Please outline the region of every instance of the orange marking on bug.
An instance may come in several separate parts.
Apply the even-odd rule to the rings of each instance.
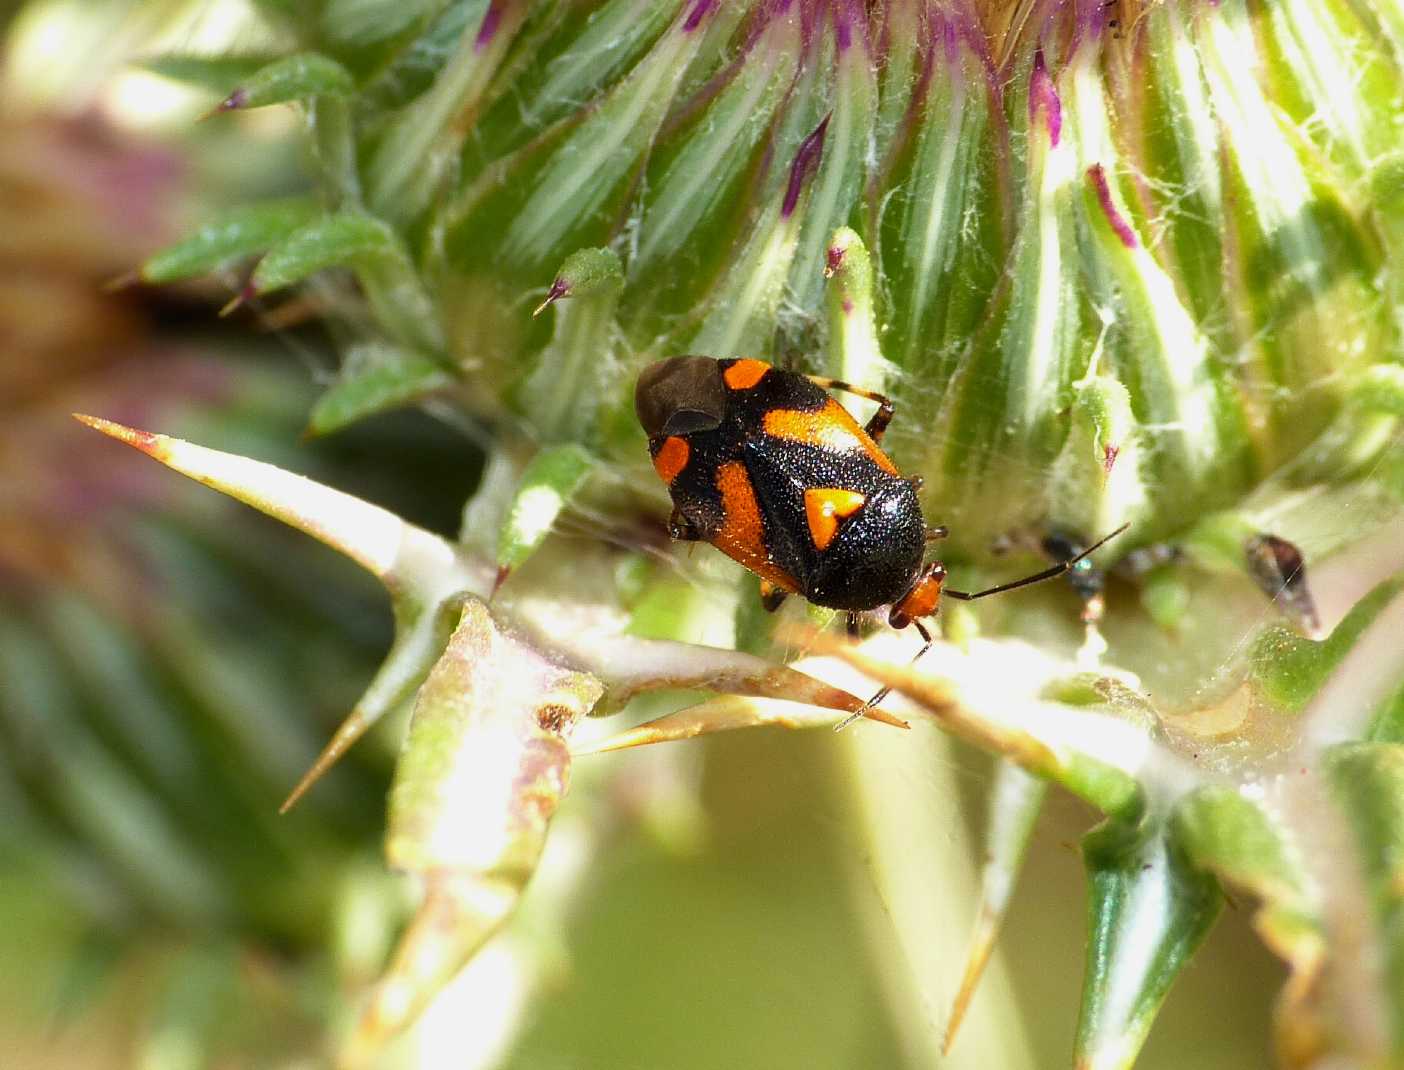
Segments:
[[[740,461],[732,461],[720,465],[714,478],[722,499],[723,520],[712,540],[713,545],[727,555],[782,590],[793,593],[799,589],[795,579],[770,560],[766,547],[759,505],[748,472]]]
[[[847,452],[857,449],[866,453],[879,468],[891,475],[899,475],[895,465],[841,404],[830,397],[823,409],[814,412],[797,410],[775,409],[765,413],[763,423],[764,431],[773,437],[827,449],[836,452]]]
[[[854,491],[836,488],[815,488],[804,491],[804,503],[809,530],[815,546],[821,551],[827,549],[837,534],[840,521],[852,515],[862,507],[866,499],[864,495]]]
[[[666,439],[653,460],[654,467],[659,476],[670,485],[686,467],[690,457],[690,447],[686,440],[677,436],[671,436]]]
[[[767,363],[753,359],[741,359],[727,369],[724,373],[724,379],[728,387],[734,390],[746,390],[755,387],[764,376],[770,367]]]

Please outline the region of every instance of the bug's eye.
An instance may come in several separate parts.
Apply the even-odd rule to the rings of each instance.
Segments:
[[[637,382],[635,395],[636,411],[641,425],[650,436],[679,435],[715,428],[721,424],[726,408],[726,391],[719,366],[713,358],[701,356],[681,356],[660,361],[644,369]]]

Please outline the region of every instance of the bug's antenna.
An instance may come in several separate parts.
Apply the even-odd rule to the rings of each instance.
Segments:
[[[975,592],[964,592],[943,588],[941,594],[961,600],[970,601],[1045,581],[1065,574],[1108,542],[1129,528],[1128,521],[1076,555],[1040,572],[1012,581]],[[891,686],[884,686],[858,710],[835,726],[835,731],[841,730],[865,715],[867,711],[885,699],[891,692]],[[912,617],[910,622],[918,631],[924,643],[908,664],[913,664],[928,652],[933,644],[933,637],[919,619]],[[852,627],[852,621],[850,617],[850,632]]]
[[[942,589],[942,595],[960,600],[971,601],[1052,579],[1066,573],[1109,541],[1129,528],[1130,524],[1128,521],[1075,556],[1037,573],[1012,581],[975,592],[964,592],[947,588]]]

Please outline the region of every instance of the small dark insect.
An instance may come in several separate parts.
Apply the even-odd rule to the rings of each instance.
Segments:
[[[888,620],[893,628],[915,627],[924,641],[918,659],[933,640],[920,618],[936,614],[942,596],[971,601],[1066,574],[1121,530],[1111,533],[1073,557],[1032,575],[973,593],[946,588],[944,564],[925,561],[925,545],[948,534],[944,527],[927,527],[917,499],[921,477],[903,477],[879,444],[895,410],[885,396],[837,380],[783,371],[759,360],[682,356],[661,360],[640,373],[634,401],[656,471],[668,486],[674,506],[669,531],[676,540],[708,542],[761,577],[762,605],[772,612],[792,593],[815,604],[846,612],[849,635],[858,635],[860,613],[890,605]],[[845,391],[878,403],[879,409],[863,427],[828,392]],[[887,697],[886,687],[866,703],[865,709]]]
[[[1252,575],[1262,591],[1275,600],[1306,634],[1314,635],[1320,631],[1320,619],[1307,579],[1305,564],[1301,551],[1292,543],[1278,536],[1267,533],[1260,533],[1249,538],[1244,545],[1244,552]]]

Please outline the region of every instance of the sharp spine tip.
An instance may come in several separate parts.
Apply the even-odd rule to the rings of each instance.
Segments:
[[[104,418],[82,413],[74,412],[70,414],[82,424],[110,437],[148,453],[154,453],[160,437],[150,432],[130,427]]]
[[[544,299],[534,310],[532,314],[534,318],[540,315],[548,307],[558,300],[570,296],[570,286],[565,279],[557,277],[553,282]]]

